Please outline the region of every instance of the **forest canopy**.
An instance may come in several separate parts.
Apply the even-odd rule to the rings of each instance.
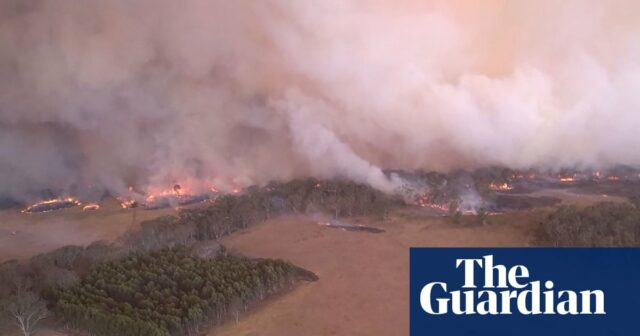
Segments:
[[[189,248],[179,246],[148,253],[133,253],[123,258],[98,264],[79,284],[65,289],[55,288],[44,291],[44,297],[52,303],[54,314],[72,327],[87,330],[93,334],[118,336],[127,335],[187,335],[196,334],[201,326],[220,322],[230,315],[237,315],[248,308],[249,304],[281,289],[296,281],[297,269],[289,263],[281,260],[253,259],[230,255],[222,250],[215,258],[205,259],[194,257]]]

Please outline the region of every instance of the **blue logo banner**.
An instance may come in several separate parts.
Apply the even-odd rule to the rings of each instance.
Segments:
[[[640,291],[635,287],[640,285],[640,249],[610,248],[410,248],[410,336],[436,335],[450,336],[473,335],[519,336],[564,335],[597,336],[637,334],[640,320]]]

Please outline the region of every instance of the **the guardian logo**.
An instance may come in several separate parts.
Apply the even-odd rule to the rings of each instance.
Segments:
[[[454,336],[490,335],[501,336],[560,336],[569,335],[592,336],[638,334],[638,310],[640,303],[640,248],[410,248],[409,307],[411,336],[441,335]]]
[[[439,281],[430,282],[423,286],[419,294],[419,302],[423,311],[430,315],[443,315],[447,314],[462,315],[509,315],[517,313],[524,315],[605,315],[605,294],[603,290],[597,289],[576,291],[564,289],[556,289],[553,280],[541,280],[530,281],[530,271],[525,265],[517,265],[510,267],[495,263],[493,255],[486,255],[481,258],[475,259],[456,259],[452,265],[463,279],[463,284],[460,289],[453,289],[447,282]]]

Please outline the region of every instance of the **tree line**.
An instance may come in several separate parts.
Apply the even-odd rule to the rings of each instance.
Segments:
[[[336,218],[356,216],[377,216],[384,218],[392,208],[404,205],[403,199],[399,196],[387,195],[367,185],[339,179],[321,181],[311,178],[294,180],[286,183],[272,183],[264,187],[249,187],[241,194],[222,195],[208,205],[180,211],[177,216],[166,216],[143,222],[140,230],[132,232],[121,239],[127,246],[136,246],[147,251],[177,244],[188,244],[202,240],[219,239],[231,233],[282,214],[310,213],[320,212],[330,214]]]

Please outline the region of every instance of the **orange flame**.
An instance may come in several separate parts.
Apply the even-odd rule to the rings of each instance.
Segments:
[[[416,201],[416,205],[420,206],[421,207],[425,207],[437,210],[444,211],[448,211],[449,209],[449,205],[447,204],[431,203],[428,196],[420,196]]]
[[[489,186],[490,189],[496,191],[504,191],[511,190],[514,188],[511,186],[506,182],[499,184],[492,182]]]
[[[575,176],[568,176],[564,177],[560,177],[559,181],[560,180],[562,182],[569,183],[567,182],[572,182],[576,181]]]
[[[37,211],[38,208],[43,206],[50,205],[54,205],[58,204],[62,206],[63,205],[67,204],[71,206],[80,205],[81,203],[76,199],[72,197],[65,198],[59,198],[41,201],[29,206],[21,211],[22,213],[37,212],[45,212],[50,211],[56,209],[51,209],[47,210]]]
[[[120,206],[124,209],[129,209],[137,207],[138,203],[136,200],[130,199],[119,199],[121,203],[120,202]]]
[[[84,211],[93,211],[98,210],[100,209],[100,205],[96,203],[90,203],[86,205],[81,209]]]
[[[175,196],[177,197],[182,196],[189,195],[189,192],[179,184],[175,184],[171,189],[165,189],[157,191],[153,191],[149,192],[146,198],[146,202],[153,202],[156,198]]]

